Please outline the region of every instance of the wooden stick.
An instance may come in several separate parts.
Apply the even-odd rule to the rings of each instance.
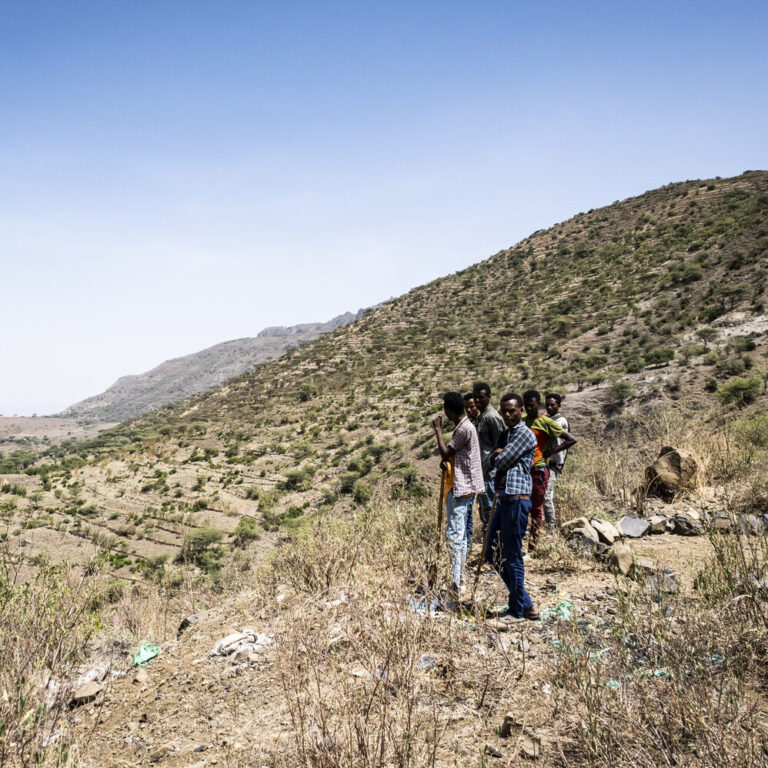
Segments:
[[[438,572],[438,563],[440,552],[441,533],[442,529],[443,507],[443,500],[445,489],[447,471],[443,470],[441,478],[440,494],[438,500],[437,535],[437,539],[435,561],[433,562],[428,575],[428,584],[430,588],[434,585],[437,580]]]
[[[444,502],[445,486],[446,482],[447,470],[443,470],[441,478],[441,484],[438,508],[437,533],[437,558],[439,559],[443,518]]]
[[[488,537],[498,498],[498,492],[494,496],[491,510],[489,514],[488,521],[484,532],[482,548],[476,569],[471,598],[471,602],[474,603],[476,591],[482,566],[485,561],[485,555]]]

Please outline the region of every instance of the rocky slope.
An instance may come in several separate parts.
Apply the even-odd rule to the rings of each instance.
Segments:
[[[768,172],[682,183],[574,217],[462,271],[413,290],[347,325],[211,390],[120,425],[92,439],[57,446],[38,462],[13,455],[4,458],[0,506],[6,525],[3,548],[23,578],[71,578],[79,590],[77,568],[39,568],[47,562],[89,560],[111,576],[84,605],[101,613],[91,662],[116,661],[94,698],[69,711],[71,742],[81,765],[128,765],[409,766],[515,764],[524,758],[559,767],[761,766],[768,754],[768,705],[765,694],[768,562],[761,514],[768,511],[768,426],[765,409]],[[579,520],[581,542],[574,552],[569,526],[544,538],[526,565],[528,587],[544,617],[502,633],[489,620],[505,591],[494,572],[482,572],[475,602],[458,616],[439,610],[439,588],[430,575],[447,573],[445,546],[437,557],[435,510],[440,474],[429,421],[446,389],[466,389],[478,378],[491,383],[495,401],[504,389],[559,388],[578,443],[556,488],[560,521]],[[696,479],[673,504],[644,500],[645,468],[669,445],[691,452],[697,463]],[[634,568],[612,570],[595,558],[599,535],[639,514],[654,531],[631,541]],[[26,678],[10,665],[0,685],[12,691],[0,708],[22,747],[29,723],[14,691]],[[219,639],[246,628],[270,640],[240,657],[208,656]],[[163,648],[142,674],[128,667],[129,656],[146,640]],[[0,621],[0,646],[24,635],[22,621]],[[53,742],[56,723],[37,740],[54,765]],[[16,592],[31,605],[57,604],[52,595]],[[43,657],[36,668],[55,669]]]
[[[285,327],[280,326],[266,328],[255,337],[227,341],[194,353],[167,361],[145,373],[121,377],[103,393],[91,397],[70,406],[57,416],[91,422],[120,422],[213,388],[230,378],[241,374],[258,364],[277,358],[291,348],[311,342],[324,334],[361,317],[366,310],[360,310],[356,313],[348,312],[324,323],[311,323]]]

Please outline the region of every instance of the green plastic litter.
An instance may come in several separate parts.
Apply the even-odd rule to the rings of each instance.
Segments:
[[[158,646],[147,643],[142,643],[139,650],[133,658],[130,664],[134,665],[145,666],[148,662],[159,654],[162,649]]]
[[[621,690],[621,683],[617,680],[610,679],[605,683],[605,687],[612,690]]]
[[[567,621],[571,620],[574,606],[569,601],[561,600],[554,608],[541,610],[541,618],[546,619],[553,617]]]

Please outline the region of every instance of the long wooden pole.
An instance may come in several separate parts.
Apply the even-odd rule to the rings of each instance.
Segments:
[[[443,501],[445,490],[446,479],[447,471],[443,469],[441,478],[440,493],[438,499],[437,530],[437,536],[435,560],[432,565],[428,578],[429,586],[432,587],[437,580],[441,538],[443,513]]]
[[[482,566],[485,560],[485,555],[489,532],[495,511],[498,498],[498,494],[494,494],[494,498],[486,527],[484,532],[482,548],[476,569],[471,598],[471,602],[474,603],[476,591]]]

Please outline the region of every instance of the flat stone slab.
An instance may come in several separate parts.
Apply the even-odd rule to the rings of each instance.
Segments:
[[[598,518],[592,518],[591,523],[592,528],[596,531],[601,541],[606,544],[611,545],[622,536],[613,524],[606,520]]]
[[[562,532],[566,535],[571,531],[577,528],[584,526],[589,526],[590,524],[586,517],[577,517],[562,523],[560,527]]]
[[[97,683],[92,681],[84,684],[75,690],[69,703],[69,708],[74,708],[93,701],[101,691],[102,687]]]
[[[624,516],[618,523],[617,528],[622,535],[631,538],[640,538],[648,533],[650,529],[650,524],[648,520],[628,516]]]

